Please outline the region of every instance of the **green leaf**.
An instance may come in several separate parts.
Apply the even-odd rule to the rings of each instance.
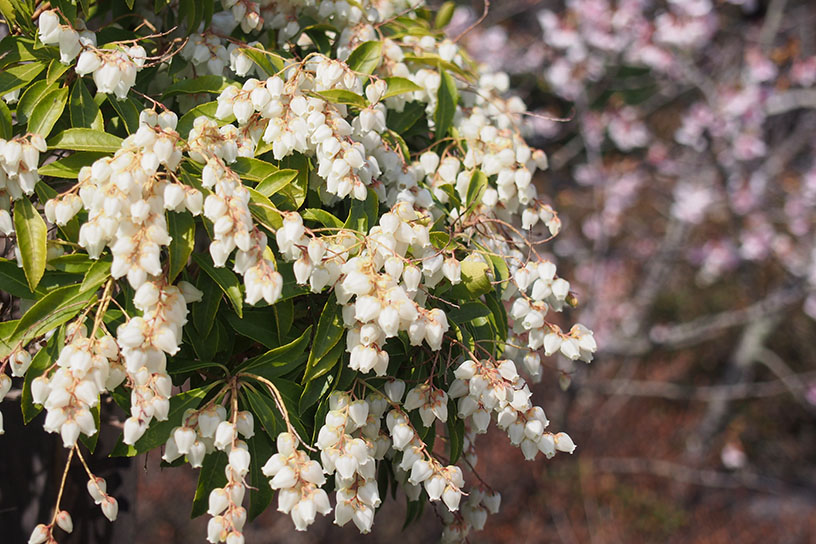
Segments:
[[[268,162],[258,159],[252,158],[240,157],[229,167],[243,179],[248,181],[261,182],[279,171],[278,167]]]
[[[387,115],[387,126],[393,131],[398,134],[403,134],[415,126],[418,121],[425,116],[425,104],[420,102],[408,102],[402,112],[398,112],[395,110],[388,110]]]
[[[183,213],[167,212],[168,230],[172,239],[168,249],[168,280],[171,284],[184,268],[193,251],[195,243],[195,221],[190,213]]]
[[[257,185],[255,189],[264,196],[269,197],[285,188],[288,185],[298,177],[298,170],[288,169],[283,169],[273,173],[266,177]]]
[[[281,162],[281,168],[288,169],[293,169],[298,171],[298,176],[291,182],[274,195],[276,197],[275,202],[279,208],[284,206],[284,209],[295,210],[299,209],[303,204],[305,200],[308,188],[311,166],[308,158],[302,154],[298,153],[284,158]]]
[[[309,343],[312,326],[310,325],[297,339],[285,345],[274,348],[241,364],[239,371],[260,375],[270,380],[287,374],[303,363],[305,351]]]
[[[226,295],[239,317],[242,317],[243,304],[239,280],[235,273],[228,269],[223,267],[217,268],[206,258],[199,254],[193,254],[192,257],[204,272],[208,274],[221,288]]]
[[[61,116],[64,110],[68,97],[68,88],[63,87],[50,92],[41,98],[33,110],[28,122],[28,131],[32,133],[36,133],[41,135],[45,138],[49,135],[54,125]]]
[[[320,316],[310,352],[304,377],[302,383],[305,384],[326,373],[337,360],[326,362],[331,364],[320,364],[322,360],[328,356],[331,351],[340,341],[345,331],[343,324],[342,311],[333,292],[327,300]]]
[[[23,298],[34,299],[36,296],[30,288],[23,270],[18,267],[16,263],[5,259],[0,259],[0,288],[13,296]]]
[[[270,199],[254,189],[247,187],[246,188],[250,196],[250,201],[248,206],[253,217],[262,225],[271,230],[276,230],[282,226],[282,219],[280,214]]]
[[[344,226],[343,222],[332,214],[324,210],[308,208],[303,210],[302,214],[301,214],[304,220],[309,220],[318,222],[329,228],[340,228]]]
[[[91,166],[94,161],[109,154],[102,152],[77,152],[72,154],[67,157],[54,161],[44,165],[38,169],[38,173],[42,176],[47,176],[68,179],[77,179],[80,169],[84,166]]]
[[[17,238],[17,244],[20,251],[23,267],[30,289],[33,291],[39,283],[45,270],[47,253],[47,228],[45,222],[27,197],[16,201],[14,207],[14,225]]]
[[[230,85],[223,76],[213,75],[204,75],[193,78],[181,80],[169,86],[162,95],[164,99],[178,94],[198,94],[207,93],[218,94]]]
[[[207,274],[199,274],[196,283],[197,288],[203,292],[202,300],[193,304],[192,311],[193,324],[200,337],[205,338],[209,335],[215,321],[215,316],[221,303],[222,295],[218,286]]]
[[[94,291],[110,277],[111,261],[101,259],[96,261],[88,268],[81,285],[80,286],[80,293],[89,290]]]
[[[48,142],[49,149],[63,149],[79,151],[90,151],[114,153],[121,147],[122,139],[118,137],[104,132],[86,128],[71,128],[60,133],[51,138]]]
[[[387,84],[387,89],[385,94],[382,98],[384,99],[406,93],[418,91],[422,91],[424,89],[407,78],[399,77],[390,77],[385,80]]]
[[[18,102],[16,110],[17,122],[21,124],[27,122],[34,108],[45,95],[58,88],[56,83],[50,84],[45,80],[40,80],[34,82],[23,91]]]
[[[18,322],[11,336],[13,341],[25,343],[29,340],[45,333],[74,318],[96,295],[94,291],[80,291],[80,284],[75,284],[66,286],[55,288],[29,308]]]
[[[140,107],[136,104],[134,100],[128,97],[124,100],[108,100],[108,103],[113,107],[117,114],[124,123],[128,134],[133,134],[138,130],[139,124]]]
[[[381,41],[367,41],[358,46],[350,55],[346,62],[351,69],[359,73],[366,74],[370,74],[376,69],[380,62],[382,57],[382,48],[383,46]]]
[[[377,224],[378,216],[378,198],[376,193],[369,188],[365,202],[356,199],[352,200],[349,216],[343,227],[367,234],[369,229]]]
[[[467,298],[474,299],[492,291],[493,287],[487,274],[489,266],[483,262],[465,260],[461,262],[461,274],[462,282],[454,287],[451,292],[458,297],[463,299]]]
[[[483,196],[485,191],[488,187],[488,177],[480,170],[475,170],[472,175],[468,186],[466,197],[466,205],[469,209],[474,204],[480,202]]]
[[[99,112],[99,108],[90,92],[82,79],[75,80],[71,93],[69,107],[70,117],[72,126],[76,128],[90,128],[94,122]]]
[[[33,62],[3,69],[0,73],[0,96],[4,95],[28,84],[46,68],[44,62]]]
[[[461,304],[459,308],[453,308],[446,313],[449,320],[460,324],[469,322],[480,317],[485,317],[491,314],[491,310],[485,304],[475,301]]]
[[[464,421],[452,415],[448,417],[447,424],[449,443],[449,463],[454,465],[461,455],[463,450],[464,442]],[[449,403],[449,414],[457,414],[455,403],[451,400]]]
[[[360,108],[366,108],[368,104],[367,100],[361,96],[348,90],[340,89],[333,89],[331,90],[321,91],[315,92],[316,95],[331,103],[351,105]]]
[[[144,434],[134,445],[130,446],[121,442],[117,443],[110,455],[112,457],[119,457],[124,456],[131,457],[154,449],[165,444],[174,428],[181,425],[184,411],[197,408],[215,383],[174,395],[170,399],[170,406],[167,419],[163,421],[153,421]]]
[[[0,138],[7,139],[11,139],[13,135],[13,128],[11,112],[4,101],[0,100]]]
[[[320,401],[321,398],[325,398],[330,391],[334,380],[334,376],[330,374],[326,374],[308,383],[304,389],[298,404],[298,410],[302,413],[306,411]]]
[[[51,85],[56,83],[60,78],[71,66],[63,64],[57,59],[52,59],[49,64],[46,73],[46,80],[47,84]]]
[[[207,512],[209,496],[212,490],[216,488],[225,486],[227,482],[225,470],[228,461],[227,454],[217,450],[205,456],[199,474],[198,482],[193,502],[191,514],[191,518],[195,518]]]
[[[441,29],[447,26],[450,22],[453,16],[456,6],[456,2],[452,1],[447,1],[438,9],[434,22],[434,28]]]
[[[251,438],[246,440],[251,458],[249,477],[250,482],[248,520],[252,521],[268,507],[274,496],[274,492],[269,484],[269,479],[262,473],[262,467],[266,462],[276,451],[274,444],[266,433],[257,433]]]
[[[257,44],[251,48],[242,48],[242,53],[247,56],[265,73],[266,77],[274,76],[279,72],[283,70],[284,66],[282,57],[276,53],[266,52],[261,44]]]
[[[437,94],[438,102],[434,117],[435,127],[435,136],[436,140],[444,138],[447,134],[452,124],[454,117],[459,97],[454,80],[450,74],[445,70],[440,71],[441,81]]]

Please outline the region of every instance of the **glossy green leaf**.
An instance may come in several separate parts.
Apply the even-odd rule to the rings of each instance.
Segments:
[[[352,52],[346,62],[351,69],[362,74],[371,74],[381,62],[383,45],[381,41],[368,41],[362,43],[356,48]]]
[[[133,134],[138,130],[140,110],[139,106],[131,98],[127,98],[124,100],[109,100],[108,103],[113,107],[117,114],[124,123],[128,134]]]
[[[72,154],[67,157],[57,160],[44,165],[38,169],[38,173],[42,176],[47,176],[68,179],[76,179],[82,167],[92,165],[95,160],[108,155],[108,153],[98,152],[89,152],[77,152]]]
[[[95,290],[110,277],[111,261],[106,259],[101,259],[93,262],[93,264],[88,268],[81,285],[80,286],[80,293],[89,290]]]
[[[45,81],[50,85],[54,84],[60,79],[63,74],[71,68],[71,65],[66,65],[56,59],[52,59],[49,64],[46,73],[46,77]]]
[[[4,95],[28,84],[45,69],[46,65],[41,62],[33,62],[4,69],[0,74],[0,96]]]
[[[250,201],[248,206],[253,217],[262,225],[271,230],[276,230],[282,226],[282,219],[280,214],[270,199],[265,196],[254,189],[247,187],[250,197]]]
[[[54,125],[61,116],[65,108],[67,101],[69,92],[67,87],[63,87],[52,91],[42,97],[34,108],[28,121],[28,132],[39,134],[45,138],[49,135]]]
[[[488,186],[488,177],[480,170],[475,170],[472,175],[468,187],[466,197],[466,205],[469,209],[473,205],[480,202]]]
[[[79,151],[94,151],[99,152],[114,153],[121,147],[122,139],[111,134],[87,128],[70,128],[52,137],[48,142],[49,149],[63,149]]]
[[[13,137],[13,124],[11,112],[4,101],[0,100],[0,138],[9,139]]]
[[[14,207],[14,226],[17,237],[17,243],[20,253],[25,274],[29,287],[33,291],[39,283],[45,270],[47,253],[47,228],[45,222],[27,197],[16,201]]]
[[[200,94],[207,93],[218,94],[226,88],[229,84],[224,76],[212,75],[202,75],[194,78],[184,79],[172,84],[165,90],[162,96],[167,98],[177,94]]]
[[[233,271],[224,267],[215,267],[209,258],[209,256],[205,257],[199,254],[193,254],[192,256],[201,269],[210,276],[223,291],[232,305],[239,317],[242,317],[243,303],[240,287],[241,283]]]
[[[436,14],[434,22],[434,28],[441,29],[447,26],[450,22],[453,16],[456,6],[456,2],[452,1],[448,1],[442,4]]]
[[[17,104],[16,113],[18,123],[27,123],[30,116],[34,108],[45,95],[58,88],[57,83],[50,83],[45,80],[40,80],[32,83],[23,91]]]
[[[288,169],[283,169],[275,172],[266,177],[254,188],[261,194],[268,197],[280,191],[297,178],[298,174],[298,170]]]
[[[168,280],[171,284],[184,268],[193,251],[195,243],[195,221],[191,214],[186,212],[181,213],[167,212],[168,230],[172,239],[168,249]]]
[[[385,80],[387,84],[387,90],[383,97],[383,99],[406,93],[418,91],[422,91],[424,89],[407,78],[399,77],[390,77]]]
[[[344,223],[332,214],[324,210],[308,208],[303,210],[301,214],[304,220],[309,220],[318,222],[326,227],[333,228],[339,228],[343,227]]]
[[[364,97],[350,91],[342,89],[333,89],[331,90],[321,91],[314,93],[330,103],[351,105],[360,108],[364,108],[368,106],[368,103]]]
[[[327,372],[332,367],[319,364],[339,342],[343,336],[345,329],[343,324],[342,311],[333,292],[327,300],[319,319],[308,360],[303,382],[305,384]]]
[[[90,92],[81,78],[76,80],[71,91],[69,106],[70,117],[72,126],[76,128],[90,128],[94,122],[99,112],[99,108]]]
[[[29,308],[19,321],[11,335],[14,342],[25,342],[31,339],[42,335],[74,318],[93,299],[97,297],[93,290],[80,291],[79,283],[67,286],[55,288]]]
[[[240,157],[229,167],[243,179],[249,181],[260,182],[279,171],[278,167],[264,160],[252,158]]]
[[[438,101],[436,110],[434,115],[435,129],[435,135],[437,140],[444,138],[452,125],[459,97],[455,82],[451,75],[446,71],[440,71],[441,81],[437,95]]]
[[[269,478],[263,474],[262,468],[265,463],[276,451],[274,443],[266,433],[256,433],[253,437],[246,440],[251,458],[249,474],[249,499],[248,520],[252,521],[266,509],[271,503],[275,493],[269,484]]]
[[[24,271],[17,266],[17,263],[4,259],[0,259],[0,288],[13,296],[23,298],[34,299],[36,295],[30,288]]]

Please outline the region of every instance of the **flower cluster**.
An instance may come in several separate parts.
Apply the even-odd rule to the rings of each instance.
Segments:
[[[280,433],[277,438],[277,453],[270,457],[262,469],[264,475],[271,478],[269,485],[278,492],[278,511],[286,514],[290,514],[297,530],[303,531],[314,522],[317,513],[325,515],[331,511],[328,496],[322,488],[326,480],[321,464],[310,459],[306,453],[298,449],[295,437],[290,433]]]
[[[133,445],[142,436],[153,419],[160,421],[167,420],[172,383],[166,367],[166,356],[177,352],[182,339],[182,328],[186,322],[187,304],[201,299],[202,293],[188,283],[182,281],[181,288],[148,281],[138,288],[134,297],[134,304],[144,315],[131,318],[117,329],[117,337],[128,378],[132,387],[130,417],[124,422],[123,442]]]
[[[34,193],[35,184],[39,181],[38,166],[41,153],[45,153],[47,149],[45,140],[39,134],[30,134],[25,136],[20,136],[7,140],[0,138],[0,233],[7,235],[13,233],[13,225],[9,211],[12,201]]]

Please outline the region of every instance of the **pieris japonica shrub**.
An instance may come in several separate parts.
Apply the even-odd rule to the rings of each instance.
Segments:
[[[461,541],[499,507],[499,494],[477,475],[476,438],[494,422],[527,459],[575,450],[568,434],[548,431],[548,418],[531,396],[528,381],[541,379],[543,356],[590,362],[596,347],[591,331],[556,314],[578,302],[543,245],[560,229],[559,217],[531,181],[547,157],[527,145],[517,129],[525,104],[508,94],[508,76],[481,70],[444,31],[453,6],[434,13],[415,0],[274,2],[231,1],[12,2],[1,4],[8,27],[0,58],[0,232],[14,242],[15,259],[0,262],[2,288],[20,299],[18,315],[1,323],[2,395],[20,378],[23,417],[59,435],[68,452],[66,468],[78,460],[88,473],[88,494],[113,521],[118,503],[84,458],[97,446],[101,398],[111,398],[124,412],[121,437],[110,455],[127,457],[158,449],[165,464],[201,468],[193,514],[209,514],[208,542],[242,543],[244,525],[272,503],[303,531],[321,514],[368,533],[388,489],[407,496],[410,521],[429,501],[445,522],[444,540]],[[53,542],[73,525],[60,491],[52,518],[34,528],[30,543]],[[547,229],[544,238],[530,234],[536,223]]]

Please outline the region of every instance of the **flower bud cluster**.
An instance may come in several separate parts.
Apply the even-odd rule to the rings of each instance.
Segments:
[[[171,242],[165,216],[165,209],[178,210],[186,209],[195,214],[201,213],[202,195],[194,189],[167,180],[165,173],[159,170],[162,165],[170,172],[175,170],[181,158],[181,151],[177,148],[178,134],[174,131],[178,117],[170,111],[159,115],[148,109],[140,114],[140,126],[136,133],[126,138],[114,156],[99,159],[91,166],[81,168],[78,178],[79,197],[88,214],[88,219],[80,228],[79,242],[92,258],[98,258],[105,246],[110,247],[113,258],[111,274],[115,279],[126,276],[130,284],[137,289],[152,277],[161,275],[160,249]],[[78,209],[75,196],[69,193],[60,199],[49,201],[45,207],[46,217],[57,224],[65,224]]]
[[[404,403],[403,408],[408,411],[419,410],[420,417],[424,425],[427,427],[431,426],[436,419],[443,423],[447,422],[448,414],[448,396],[446,392],[433,386],[432,384],[426,383],[421,384],[409,391]]]
[[[224,74],[225,69],[230,63],[230,56],[221,38],[209,32],[202,34],[194,34],[190,35],[188,40],[181,52],[181,56],[190,63],[194,67],[196,75],[211,74],[220,76]]]
[[[39,15],[38,21],[39,39],[45,45],[58,45],[60,52],[60,61],[64,64],[70,64],[77,56],[84,47],[96,47],[96,37],[94,33],[86,30],[83,20],[77,20],[74,26],[60,24],[59,17],[56,11],[46,10]]]
[[[298,449],[295,437],[289,432],[278,434],[277,441],[277,453],[271,456],[262,468],[263,475],[271,478],[270,483],[271,488],[278,491],[278,511],[291,516],[297,530],[304,531],[314,522],[317,512],[324,516],[331,511],[328,495],[321,487],[326,480],[320,463],[310,459],[306,453]]]
[[[333,89],[347,90],[361,94],[362,88],[359,78],[341,62],[325,60],[311,63],[298,70],[290,70],[288,80],[275,76],[263,81],[248,79],[241,90],[230,86],[219,95],[216,116],[222,120],[234,115],[240,126],[251,120],[264,119],[267,123],[262,137],[263,141],[271,144],[274,157],[279,160],[295,152],[313,155],[317,158],[317,175],[326,180],[325,192],[341,198],[351,195],[358,200],[365,200],[368,186],[374,184],[381,173],[377,160],[366,152],[366,146],[352,138],[352,125],[345,119],[347,107],[341,104],[333,104],[307,93]]]
[[[165,421],[168,415],[172,383],[166,369],[166,354],[175,354],[182,339],[182,328],[187,320],[187,305],[201,299],[202,293],[187,282],[180,282],[179,287],[158,282],[145,282],[135,291],[134,304],[144,315],[130,318],[117,328],[117,339],[124,360],[131,392],[131,416],[125,421],[123,442],[133,445],[144,433],[152,420]]]
[[[390,446],[390,441],[380,430],[382,417],[387,407],[385,399],[379,394],[370,395],[366,400],[353,400],[345,393],[333,393],[328,400],[330,409],[318,434],[316,445],[321,451],[321,461],[326,473],[335,475],[336,500],[335,524],[342,526],[352,520],[361,533],[371,532],[375,510],[381,504],[376,477],[376,461],[382,459]]]
[[[18,136],[9,140],[0,139],[0,196],[7,194],[10,200],[16,200],[25,195],[33,195],[35,184],[39,181],[38,170],[40,154],[45,152],[47,148],[45,140],[38,134],[30,134],[23,136]],[[0,232],[7,234],[11,233],[10,224],[6,225],[0,220]],[[0,208],[6,209],[9,205],[4,198],[0,198]]]
[[[95,504],[100,506],[104,516],[111,522],[115,521],[118,516],[118,501],[113,497],[107,493],[106,480],[98,476],[92,476],[87,483],[87,489]]]
[[[494,492],[478,487],[470,491],[466,501],[462,506],[460,515],[442,510],[441,515],[445,525],[440,541],[445,544],[452,543],[466,542],[470,531],[481,531],[484,527],[488,514],[496,514],[500,510],[501,496],[498,492]]]
[[[234,19],[240,26],[243,32],[248,33],[261,30],[264,26],[264,21],[260,14],[259,4],[267,2],[257,2],[250,0],[222,0],[222,5],[225,9],[230,11]]]
[[[234,266],[235,271],[244,276],[247,303],[254,304],[262,299],[271,305],[280,298],[284,280],[272,261],[264,256],[267,246],[267,236],[255,226],[248,206],[250,195],[238,176],[221,159],[209,157],[202,173],[202,181],[205,187],[214,189],[214,192],[208,195],[204,203],[204,214],[213,224],[213,239],[210,245],[210,254],[216,267],[224,266],[230,254],[237,248]]]
[[[69,340],[62,349],[56,363],[57,369],[50,376],[46,373],[34,379],[31,384],[32,399],[34,403],[43,405],[48,412],[43,427],[47,432],[60,433],[65,448],[75,446],[80,433],[91,436],[97,431],[92,410],[98,405],[100,394],[112,390],[125,380],[125,370],[122,364],[118,346],[113,336],[88,337],[84,325],[74,325]]]
[[[417,500],[422,486],[427,494],[431,502],[442,500],[449,511],[453,512],[458,510],[463,491],[464,481],[461,469],[456,465],[444,466],[430,454],[412,426],[407,416],[401,410],[396,409],[389,411],[386,417],[386,423],[392,437],[394,450],[402,452],[402,457],[399,468],[409,474],[405,486],[410,500]]]
[[[477,433],[486,433],[491,419],[491,415],[495,414],[498,426],[507,432],[511,443],[520,448],[526,459],[533,460],[540,450],[548,459],[555,455],[556,450],[571,453],[575,450],[575,446],[569,436],[564,433],[553,434],[544,431],[549,423],[541,407],[533,406],[530,400],[531,393],[527,384],[517,371],[513,361],[507,360],[493,362],[488,360],[480,361],[466,360],[453,372],[456,378],[451,385],[448,393],[451,398],[458,398],[458,414],[460,418],[468,418],[473,425]]]
[[[214,448],[226,452],[228,456],[228,462],[225,468],[226,486],[212,489],[208,498],[208,514],[212,516],[207,525],[208,541],[214,544],[225,541],[229,544],[243,544],[244,538],[242,531],[247,519],[246,509],[241,505],[247,489],[245,478],[249,470],[251,457],[247,444],[237,436],[251,438],[254,434],[254,422],[249,412],[239,412],[234,415],[235,422],[221,419],[223,407],[217,406],[198,413],[198,431],[210,435],[204,439],[212,444]],[[201,441],[196,439],[196,431],[191,426],[194,414],[190,413],[183,426],[176,428],[172,436],[179,449],[191,449]],[[190,453],[186,453],[189,461]]]

